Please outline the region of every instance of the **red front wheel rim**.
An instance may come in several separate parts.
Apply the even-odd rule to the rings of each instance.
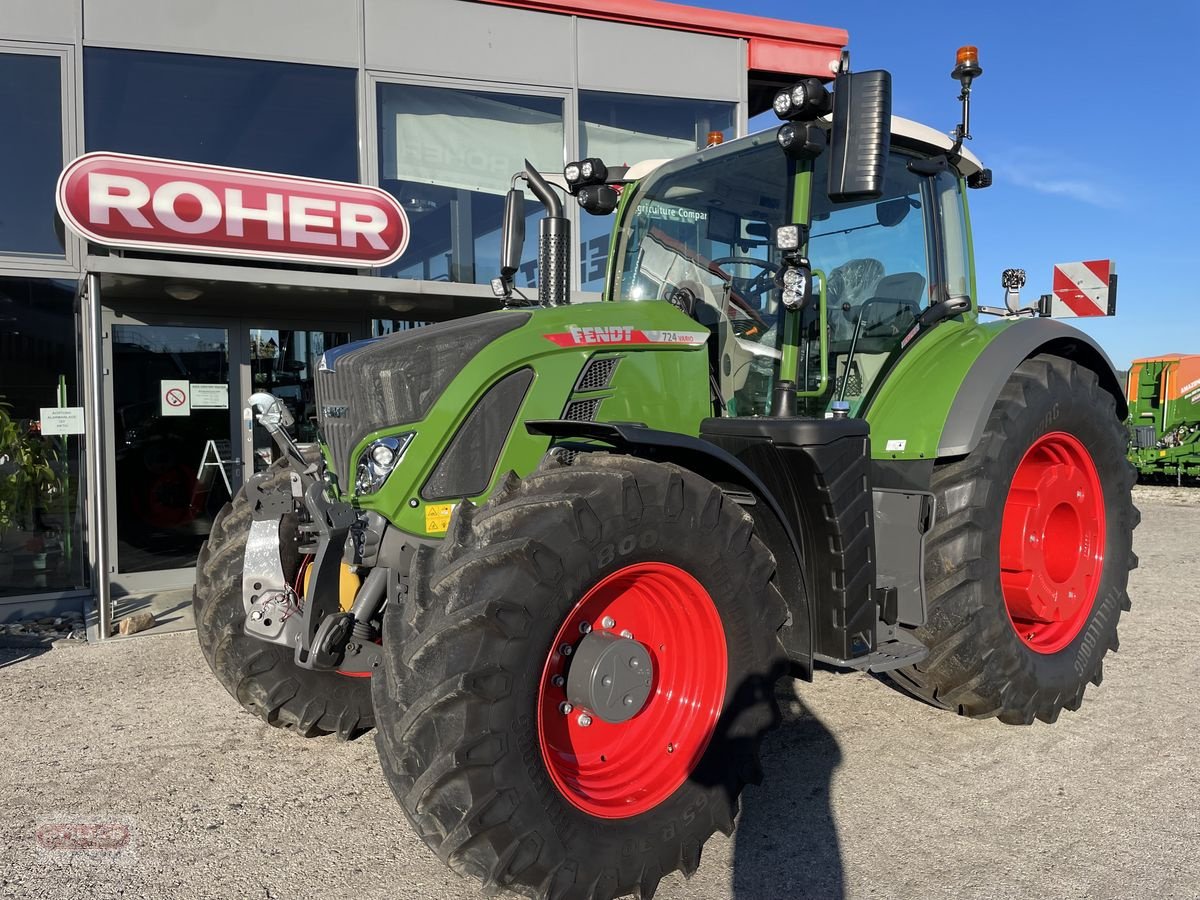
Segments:
[[[1106,528],[1103,489],[1091,455],[1077,438],[1062,431],[1042,435],[1025,453],[1014,474],[1004,506],[1000,540],[1000,583],[1009,619],[1022,642],[1033,651],[1046,654],[1058,652],[1074,640],[1090,617],[1103,571]]]
[[[705,753],[719,720],[726,690],[728,665],[724,628],[711,596],[695,578],[676,566],[658,562],[629,565],[603,578],[575,605],[557,633],[541,675],[538,699],[538,731],[543,760],[554,784],[567,800],[584,812],[602,818],[626,818],[651,810],[681,787]],[[640,711],[626,722],[614,725],[580,709],[563,712],[566,695],[563,684],[571,658],[560,652],[565,645],[577,646],[588,627],[634,638],[649,651],[654,673],[648,700]],[[590,723],[579,724],[584,715]]]

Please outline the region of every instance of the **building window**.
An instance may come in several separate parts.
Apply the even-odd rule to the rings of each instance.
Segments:
[[[580,126],[580,158],[598,157],[610,165],[627,165],[650,159],[677,157],[707,146],[713,132],[719,132],[723,141],[736,135],[736,105],[732,103],[582,91],[579,96]],[[581,288],[586,291],[602,291],[612,225],[612,217],[596,217],[583,213],[580,220],[579,251]]]
[[[41,279],[0,278],[0,597],[79,588],[84,585],[81,505],[83,501],[79,487],[80,435],[42,435],[41,409],[55,406],[81,406],[77,391],[73,282]]]
[[[64,255],[63,242],[57,230],[53,198],[56,181],[63,163],[61,56],[41,55],[0,52],[0,120],[6,124],[0,149],[0,254],[45,255],[60,257]]]
[[[484,284],[499,273],[500,234],[505,199],[513,174],[522,169],[527,157],[539,170],[557,172],[564,166],[563,102],[561,98],[492,93],[470,90],[386,83],[379,85],[377,97],[380,184],[403,204],[411,224],[410,244],[404,256],[384,273],[398,277]],[[524,262],[516,277],[517,288],[536,286],[537,221],[543,213],[540,205],[529,195]]]
[[[349,69],[253,60],[87,47],[84,52],[84,83],[86,143],[89,151],[106,150],[352,182],[358,181],[358,135],[356,121],[355,71]]]

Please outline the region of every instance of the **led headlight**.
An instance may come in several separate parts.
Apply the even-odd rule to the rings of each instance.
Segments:
[[[787,91],[780,91],[775,95],[772,106],[774,111],[779,118],[784,118],[791,109],[790,93]]]
[[[782,280],[785,288],[795,288],[803,283],[803,276],[798,269],[789,268],[784,271]]]
[[[569,163],[564,169],[564,178],[572,186],[579,182],[581,178],[581,168],[579,163]]]
[[[569,191],[573,194],[577,193],[579,188],[590,185],[598,185],[606,183],[609,173],[607,166],[599,158],[588,158],[583,160],[572,162],[565,167],[563,172]]]
[[[400,435],[380,438],[369,444],[360,456],[357,468],[356,489],[357,494],[370,494],[376,492],[385,482],[401,461],[407,448],[414,436],[414,432]]]

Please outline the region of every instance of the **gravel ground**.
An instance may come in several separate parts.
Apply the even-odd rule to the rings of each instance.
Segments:
[[[735,838],[714,837],[693,880],[672,876],[659,889],[662,900],[737,898],[1180,898],[1200,898],[1200,711],[1194,688],[1200,678],[1200,607],[1195,586],[1200,564],[1200,494],[1168,488],[1137,489],[1145,519],[1135,538],[1142,565],[1130,583],[1134,607],[1123,622],[1121,652],[1108,660],[1104,685],[1089,690],[1084,708],[1053,725],[1022,728],[958,719],[907,698],[869,675],[819,672],[814,684],[784,684],[786,723],[765,744],[765,785],[748,789]],[[243,714],[208,673],[191,632],[81,646],[60,642],[51,651],[0,650],[0,811],[0,897],[476,898],[477,888],[445,870],[410,831],[384,785],[371,741],[299,740]],[[129,836],[124,849],[110,853],[44,849],[47,825],[78,822],[116,825],[106,833]]]

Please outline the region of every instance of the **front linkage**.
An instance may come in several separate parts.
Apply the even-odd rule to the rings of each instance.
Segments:
[[[260,393],[249,398],[260,423],[269,431],[289,469],[290,492],[266,489],[262,481],[253,484],[252,520],[246,546],[242,579],[242,597],[246,615],[244,629],[248,636],[292,649],[297,667],[353,675],[368,675],[380,666],[378,619],[393,569],[378,565],[386,523],[378,515],[362,513],[346,503],[331,499],[322,475],[323,460],[306,458],[285,430],[293,419],[283,403],[270,394]],[[370,567],[368,575],[351,597],[344,589],[346,567]],[[284,561],[294,555],[300,558],[299,568]],[[290,569],[298,572],[292,580],[284,573]]]

